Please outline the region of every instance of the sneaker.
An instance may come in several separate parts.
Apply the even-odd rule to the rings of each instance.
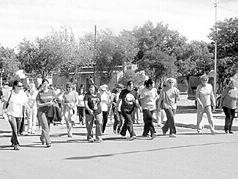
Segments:
[[[175,138],[177,136],[174,134],[170,134],[169,137],[171,137]]]
[[[216,133],[213,129],[211,132],[212,135],[215,135]]]
[[[203,134],[201,130],[197,130],[197,133],[201,135]]]
[[[151,136],[151,140],[153,140],[156,136],[157,135],[153,134]]]
[[[94,141],[94,139],[92,138],[87,141],[93,143]]]
[[[50,142],[49,144],[46,144],[47,149],[48,148],[52,147],[51,146]]]
[[[13,148],[14,146],[14,150],[20,150],[20,149],[19,145],[14,145]]]
[[[100,143],[103,141],[102,137],[99,137],[98,140],[97,138],[95,142]]]
[[[136,139],[136,136],[133,136],[128,139],[131,141]]]
[[[114,132],[112,133],[117,134],[117,131],[115,130],[112,131]]]
[[[229,134],[233,134],[233,132],[231,131],[229,131]]]

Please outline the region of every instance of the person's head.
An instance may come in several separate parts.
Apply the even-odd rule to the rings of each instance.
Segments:
[[[34,90],[35,89],[35,85],[34,82],[31,81],[28,85],[29,86],[29,90]]]
[[[170,88],[171,87],[173,87],[176,83],[176,79],[172,78],[167,78],[166,82],[166,86]]]
[[[132,81],[128,81],[127,84],[126,88],[128,89],[126,90],[132,91],[134,86]]]
[[[101,87],[100,85],[100,90],[102,93],[107,92],[107,85],[102,85]]]
[[[208,82],[208,76],[205,74],[200,77],[202,85],[206,85]]]
[[[154,83],[152,79],[149,79],[145,81],[145,87],[149,89],[152,89],[154,87]]]
[[[84,94],[84,88],[79,88],[79,95]]]
[[[41,88],[43,91],[46,90],[50,89],[49,88],[49,81],[47,79],[43,79],[42,81]]]
[[[72,92],[72,88],[73,86],[71,82],[67,82],[69,83],[66,83],[66,91],[70,92],[71,90]]]
[[[23,85],[20,81],[16,80],[13,82],[13,89],[17,94],[22,88],[23,90]]]
[[[90,94],[94,94],[95,92],[95,85],[90,85],[89,90]]]
[[[117,84],[116,87],[117,91],[121,91],[123,89],[123,85],[121,84]]]
[[[230,79],[229,83],[228,84],[229,87],[231,88],[235,88],[235,80],[234,79]]]

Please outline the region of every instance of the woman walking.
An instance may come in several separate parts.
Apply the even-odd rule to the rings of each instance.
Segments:
[[[27,114],[27,119],[28,131],[27,129],[28,134],[35,134],[36,130],[37,114],[37,110],[36,99],[38,92],[35,87],[34,82],[30,82],[29,85],[29,89],[26,93],[28,98],[27,106],[26,110]]]
[[[140,94],[140,98],[143,115],[144,124],[144,128],[143,135],[141,136],[147,137],[147,136],[150,131],[151,139],[155,138],[155,129],[153,123],[153,113],[154,113],[156,108],[157,92],[156,88],[154,88],[154,82],[151,80],[153,79],[147,79],[149,80],[145,81],[145,88],[141,90]]]
[[[108,119],[109,109],[109,108],[111,101],[111,96],[107,89],[107,85],[103,85],[99,88],[101,100],[101,108],[103,117],[102,132],[103,134],[105,131]]]
[[[5,103],[5,108],[8,118],[12,131],[11,143],[14,148],[14,150],[19,150],[19,142],[17,136],[18,136],[17,132],[18,132],[20,128],[24,110],[24,106],[26,106],[27,101],[27,97],[22,88],[23,88],[23,84],[19,81],[18,82],[17,80],[13,82],[13,87],[7,100]]]
[[[202,128],[201,121],[202,123],[203,114],[206,113],[207,115],[208,121],[210,126],[211,134],[215,135],[215,131],[213,122],[212,111],[212,106],[214,109],[215,105],[215,98],[213,92],[213,88],[211,84],[208,84],[208,77],[207,75],[203,75],[199,78],[201,78],[201,84],[198,85],[196,92],[197,110],[197,130],[199,134],[202,133]]]
[[[42,81],[41,90],[38,94],[36,99],[38,108],[38,117],[42,128],[42,132],[40,138],[42,145],[46,144],[46,147],[51,147],[51,143],[50,136],[49,131],[50,133],[50,124],[52,121],[53,116],[52,115],[52,108],[55,98],[56,100],[56,95],[54,91],[50,89],[49,88],[49,82],[47,79],[43,79]]]
[[[84,97],[85,93],[84,95],[84,89],[82,88],[79,89],[78,99],[77,110],[79,118],[79,124],[80,122],[83,126],[85,122],[85,110]]]
[[[64,118],[66,122],[68,137],[72,137],[72,133],[73,123],[74,122],[73,119],[72,119],[76,112],[75,109],[78,102],[78,97],[77,92],[76,94],[74,90],[73,92],[73,85],[71,83],[67,83],[66,86],[66,90],[63,95],[63,100],[62,102],[63,106],[63,110]]]
[[[237,107],[238,94],[238,90],[235,86],[235,82],[232,78],[229,83],[227,88],[223,91],[223,92],[221,97],[220,108],[221,106],[224,112],[226,117],[225,118],[225,124],[224,129],[225,133],[228,133],[233,134],[232,129],[233,120],[235,116],[235,111]]]
[[[86,116],[86,122],[87,136],[87,140],[90,142],[94,142],[93,133],[92,131],[93,127],[93,123],[95,123],[96,127],[96,142],[102,142],[102,115],[100,103],[101,99],[99,93],[96,93],[94,84],[89,87],[89,91],[86,93],[84,98],[85,106],[86,112],[85,110]]]
[[[161,93],[158,102],[158,111],[160,111],[162,107],[162,110],[163,108],[165,112],[167,117],[167,120],[162,128],[163,134],[164,135],[166,135],[167,132],[170,128],[170,137],[176,137],[176,131],[174,117],[176,112],[177,104],[176,104],[179,99],[179,90],[174,86],[176,82],[177,81],[173,78],[168,78],[166,81],[166,87],[164,87],[161,91]]]
[[[124,119],[124,123],[121,130],[120,134],[123,136],[126,136],[127,129],[129,131],[130,135],[130,140],[132,140],[136,139],[136,135],[133,128],[133,123],[132,114],[135,107],[140,105],[139,104],[138,101],[137,96],[133,90],[133,83],[132,81],[128,81],[127,84],[126,89],[122,90],[119,96],[119,99],[117,103],[116,110],[120,107],[119,106],[120,102],[122,102],[121,107],[121,113]]]

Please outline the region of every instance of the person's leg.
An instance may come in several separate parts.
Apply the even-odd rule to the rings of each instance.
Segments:
[[[96,129],[95,127],[96,132],[95,130],[96,134],[96,140],[100,142],[102,141],[102,121],[103,119],[102,114],[97,114],[96,116],[95,114],[95,119],[96,117],[95,121]]]
[[[170,131],[170,135],[175,134],[176,134],[176,130],[174,120],[174,113],[172,109],[165,109],[165,111],[167,118],[168,124]]]
[[[43,145],[45,141],[46,143],[46,145],[49,146],[51,145],[50,134],[49,135],[50,130],[48,122],[49,122],[46,116],[46,113],[44,112],[40,112],[39,116],[40,118],[40,123],[42,127],[42,133],[40,138]]]
[[[136,135],[133,128],[133,124],[132,113],[128,112],[126,112],[125,115],[126,119],[124,120],[127,120],[127,124],[126,129],[128,129],[130,136],[131,140],[132,138],[133,140]]]
[[[119,123],[119,118],[118,113],[117,115],[114,111],[114,119],[113,128],[113,132],[116,133],[117,127]]]
[[[37,116],[37,107],[36,106],[32,108],[32,134],[35,134],[36,130]]]
[[[103,121],[102,130],[103,134],[105,132],[106,126],[108,119],[108,111],[103,111],[102,113],[103,117]]]
[[[122,126],[124,122],[124,119],[121,113],[122,112],[118,112],[118,120],[119,118],[118,122],[119,121],[117,129],[117,130],[118,135],[121,131]]]
[[[203,129],[202,125],[201,121],[202,123],[203,112],[204,114],[204,108],[202,108],[199,104],[197,107],[197,129],[198,133],[201,133],[202,131],[202,127]]]
[[[87,140],[89,141],[93,141],[93,135],[92,131],[93,125],[94,116],[89,114],[86,114],[86,123],[85,121],[87,132]]]
[[[164,111],[166,115],[167,119],[163,127],[162,128],[163,134],[166,134],[169,128],[170,124],[169,118],[168,115],[168,111],[167,113],[168,109],[164,109]]]
[[[17,134],[20,135],[21,128],[22,118],[18,118],[17,120],[16,118],[17,130]]]
[[[144,128],[142,136],[147,137],[147,136],[149,132],[149,118],[148,120],[149,116],[149,113],[148,115],[149,111],[150,110],[144,109],[143,108],[143,112],[142,110],[143,114]]]
[[[207,115],[209,126],[210,124],[210,129],[212,134],[216,133],[215,132],[213,121],[212,110],[211,106],[207,106],[206,108],[205,106],[205,111]]]
[[[151,137],[155,137],[155,129],[153,123],[153,112],[155,111],[149,111],[148,116],[148,125],[150,133],[151,133]]]
[[[231,112],[227,107],[223,107],[223,109],[225,116],[225,122],[224,129],[225,133],[227,133],[229,129],[229,123],[231,116]]]
[[[13,146],[19,145],[19,142],[17,136],[17,122],[16,118],[15,118],[12,116],[8,115],[9,122],[12,130],[12,133],[11,142]]]
[[[231,113],[231,116],[228,126],[229,133],[233,133],[232,130],[233,119],[235,118],[235,109],[230,109]]]
[[[28,108],[26,110],[27,126],[27,131],[28,133],[32,133],[32,119],[33,121],[32,116],[32,110]]]

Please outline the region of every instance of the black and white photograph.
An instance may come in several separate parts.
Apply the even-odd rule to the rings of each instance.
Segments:
[[[238,0],[35,0],[0,0],[0,179],[155,179],[238,179],[238,7]]]

